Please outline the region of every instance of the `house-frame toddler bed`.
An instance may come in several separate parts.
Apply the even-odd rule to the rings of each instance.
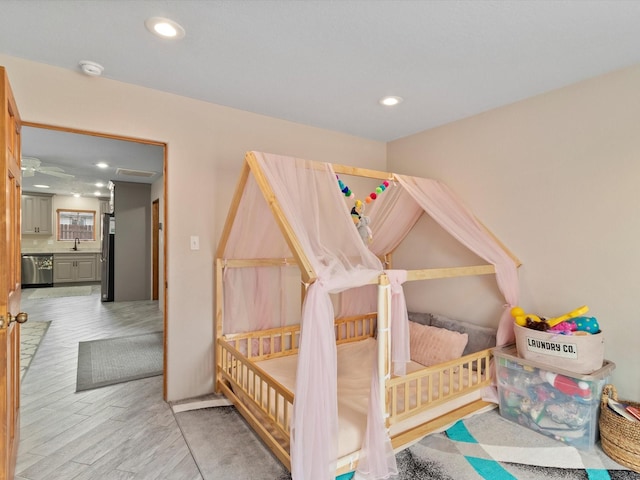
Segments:
[[[397,471],[394,452],[426,435],[471,414],[494,407],[482,398],[491,384],[490,348],[428,366],[412,361],[409,345],[409,325],[402,287],[404,282],[494,273],[507,305],[498,326],[496,341],[500,346],[514,339],[508,306],[518,304],[517,260],[472,216],[440,182],[425,179],[256,152],[248,152],[216,256],[216,390],[224,393],[282,463],[291,470],[294,480],[329,479],[356,468],[365,478],[386,478]],[[476,266],[413,270],[391,270],[391,254],[420,216],[426,213],[489,264]],[[372,208],[370,215],[374,241],[363,243],[341,193],[343,184],[335,178],[339,174],[371,178],[396,184],[385,193],[384,208]],[[294,300],[284,292],[301,280],[302,287]]]

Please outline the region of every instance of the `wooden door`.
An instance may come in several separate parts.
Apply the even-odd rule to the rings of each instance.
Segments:
[[[21,193],[20,152],[20,119],[4,67],[0,67],[0,102],[2,109],[0,116],[0,312],[0,480],[13,480],[16,462],[19,432],[20,380],[20,323],[26,321],[26,314],[19,313],[21,276],[20,247],[20,197]]]

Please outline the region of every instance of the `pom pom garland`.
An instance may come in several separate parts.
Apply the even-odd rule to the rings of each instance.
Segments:
[[[338,183],[341,191],[346,197],[350,197],[352,194],[351,190],[338,178]]]
[[[374,200],[390,186],[389,181],[385,180],[377,187],[376,187],[375,191],[370,193],[365,199],[365,203],[369,204]],[[342,193],[347,197],[352,197],[353,193],[349,188],[349,187],[344,184],[342,180],[336,175],[338,182],[339,187]],[[362,203],[358,199],[357,203],[358,202]]]

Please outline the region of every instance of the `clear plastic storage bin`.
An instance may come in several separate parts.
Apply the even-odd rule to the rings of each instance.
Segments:
[[[493,348],[495,360],[500,413],[503,417],[553,438],[564,442],[582,450],[591,450],[598,438],[598,423],[601,393],[605,384],[609,383],[609,377],[616,364],[605,359],[602,368],[588,375],[584,375],[560,369],[553,369],[548,365],[519,357],[515,345]]]

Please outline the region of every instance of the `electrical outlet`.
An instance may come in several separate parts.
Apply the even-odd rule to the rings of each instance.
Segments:
[[[191,250],[199,250],[199,237],[197,236],[191,236],[190,239],[190,246]]]

